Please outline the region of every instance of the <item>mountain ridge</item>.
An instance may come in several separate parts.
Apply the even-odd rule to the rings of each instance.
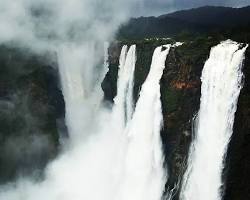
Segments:
[[[239,8],[222,7],[208,6],[203,7],[195,8],[192,9],[178,11],[164,15],[161,15],[157,17],[146,17],[132,18],[128,23],[121,26],[117,34],[118,38],[127,39],[134,39],[150,37],[175,37],[181,34],[186,33],[193,36],[208,34],[215,32],[225,34],[234,29],[244,29],[244,31],[249,33],[250,17],[250,6]]]
[[[164,15],[158,17],[158,18],[171,17],[177,19],[181,19],[189,22],[194,23],[200,24],[201,22],[209,24],[226,25],[230,25],[229,21],[224,21],[225,18],[229,18],[232,19],[232,17],[236,17],[237,22],[242,24],[249,23],[250,21],[250,6],[248,6],[240,8],[224,7],[220,6],[202,6],[204,7],[195,8],[187,10],[184,10],[178,11]],[[245,16],[245,20],[241,21],[240,20],[244,19]]]

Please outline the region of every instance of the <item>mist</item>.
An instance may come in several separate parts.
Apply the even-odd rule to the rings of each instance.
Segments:
[[[69,138],[60,155],[48,165],[45,171],[44,180],[40,181],[35,180],[31,177],[21,177],[14,182],[0,187],[0,199],[7,200],[36,200],[45,199],[52,200],[63,199],[67,200],[72,199],[112,199],[115,180],[110,180],[111,177],[117,177],[107,173],[116,167],[113,154],[118,146],[111,144],[116,143],[115,133],[109,134],[108,123],[112,111],[102,106],[102,93],[100,84],[106,71],[107,65],[103,64],[104,49],[107,53],[105,42],[112,39],[120,24],[126,21],[130,16],[129,9],[132,5],[130,1],[74,0],[69,1],[65,0],[13,0],[13,1],[0,1],[0,43],[10,47],[23,49],[28,54],[43,54],[50,51],[55,55],[60,75],[60,84],[64,95],[66,114],[65,119],[69,134]],[[42,147],[47,145],[47,138],[36,138],[31,146],[33,151],[41,151]],[[18,146],[25,146],[25,139],[20,139]],[[15,144],[17,141],[11,139],[10,143]]]

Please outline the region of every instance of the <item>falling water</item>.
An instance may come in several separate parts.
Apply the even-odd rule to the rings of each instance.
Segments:
[[[233,131],[234,116],[237,108],[237,103],[241,88],[242,88],[242,77],[243,75],[241,70],[245,52],[247,47],[241,47],[244,45],[228,40],[218,45],[211,50],[209,58],[205,64],[202,74],[201,102],[198,117],[197,126],[195,132],[195,138],[191,147],[188,164],[188,168],[185,174],[181,194],[181,200],[220,200],[221,198],[222,174],[224,157]]]
[[[134,79],[134,75],[136,59],[136,46],[134,45],[132,45],[128,52],[127,58],[125,64],[125,69],[129,67],[130,65],[130,72],[128,72],[133,75],[131,76],[131,74],[128,82],[127,90],[126,103],[126,105],[125,103],[126,111],[126,119],[127,121],[131,120],[133,112],[134,105],[133,98]]]
[[[160,95],[160,81],[165,65],[165,61],[171,45],[167,45],[165,46],[156,48],[153,57],[150,71],[142,87],[140,94],[131,123],[129,123],[125,133],[127,134],[127,150],[125,156],[124,170],[122,183],[121,185],[120,192],[117,199],[122,200],[160,200],[163,192],[166,179],[166,175],[163,168],[163,156],[160,136],[160,132],[162,123],[162,115]],[[165,51],[161,49],[165,47]]]
[[[130,120],[132,115],[133,109],[133,89],[134,73],[136,58],[136,46],[132,44],[127,53],[127,45],[124,45],[122,48],[120,57],[119,62],[119,71],[117,83],[117,95],[114,100],[115,106],[114,104],[113,113],[113,120],[116,121],[116,125],[120,123],[121,125],[120,129],[124,130],[126,121]]]
[[[136,57],[136,46],[132,45],[127,52],[127,46],[123,47],[121,52],[118,78],[117,85],[117,94],[113,108],[111,109],[103,107],[99,109],[95,120],[88,126],[95,128],[87,129],[81,124],[85,118],[79,119],[76,121],[68,121],[74,131],[83,133],[83,137],[77,136],[78,142],[74,142],[71,147],[48,166],[46,171],[44,180],[41,182],[34,182],[27,179],[20,179],[14,186],[10,185],[0,189],[0,199],[11,200],[40,200],[44,199],[51,200],[81,200],[85,199],[92,200],[97,200],[101,199],[108,200],[160,200],[163,194],[166,177],[163,166],[163,156],[160,137],[162,118],[160,95],[160,79],[162,75],[165,64],[165,60],[170,49],[170,45],[159,47],[155,50],[150,71],[140,93],[140,96],[135,108],[133,104],[133,86],[134,72]],[[60,61],[66,65],[62,65],[63,75],[62,80],[66,82],[63,83],[64,95],[68,109],[74,108],[74,110],[70,110],[69,117],[83,117],[80,115],[89,105],[88,96],[85,96],[82,78],[78,72],[79,68],[68,70],[66,60]],[[72,94],[76,96],[70,96]]]
[[[58,61],[60,66],[59,69],[63,93],[66,106],[65,105],[66,113],[66,121],[69,132],[71,135],[71,137],[75,136],[81,133],[84,128],[81,121],[84,119],[84,112],[81,111],[84,107],[85,94],[83,78],[83,73],[82,64],[84,59],[82,56],[83,53],[82,48],[70,47],[65,47],[64,45],[58,53],[59,57]],[[72,65],[72,59],[75,62]]]

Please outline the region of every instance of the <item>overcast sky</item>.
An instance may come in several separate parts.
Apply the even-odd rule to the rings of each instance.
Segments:
[[[141,0],[134,12],[136,16],[141,15],[146,16],[157,15],[155,16],[178,10],[191,8],[203,6],[208,5],[224,6],[237,7],[241,7],[245,6],[250,5],[250,0]]]

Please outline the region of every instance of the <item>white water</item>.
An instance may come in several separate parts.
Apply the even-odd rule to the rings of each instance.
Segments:
[[[162,115],[160,95],[160,81],[165,65],[165,61],[171,45],[167,45],[165,50],[161,52],[161,47],[156,48],[152,60],[151,68],[147,78],[144,83],[136,106],[134,114],[126,132],[128,139],[127,150],[125,156],[125,166],[120,192],[117,199],[122,200],[160,200],[164,189],[164,185],[166,182],[166,176],[165,171],[163,168],[163,156],[160,136],[160,132],[162,123]]]
[[[81,56],[86,53],[83,48],[77,48],[76,46],[72,46],[66,47],[65,46],[60,49],[58,58],[60,75],[62,88],[63,93],[66,106],[65,105],[66,113],[66,122],[71,138],[78,136],[85,127],[84,126],[83,119],[85,119],[85,110],[83,113],[83,109],[86,109],[84,104],[85,104],[86,91],[84,87],[85,85],[83,77],[84,72],[82,67],[82,63],[84,63],[84,56]]]
[[[100,86],[106,74],[108,69],[107,60],[107,43],[104,44],[104,62],[102,69],[95,69],[95,65],[102,65],[97,62],[101,59],[97,57],[95,61],[90,59],[95,59],[89,56],[89,54],[94,55],[96,52],[98,56],[100,54],[95,47],[95,43],[89,42],[83,46],[67,45],[61,46],[58,51],[58,58],[59,70],[63,94],[65,102],[65,108],[66,112],[65,115],[66,123],[70,137],[70,142],[72,143],[80,141],[85,137],[88,137],[90,131],[85,131],[92,129],[92,124],[94,120],[98,120],[95,115],[97,115],[97,110],[99,109],[101,102],[103,98],[103,94]],[[93,63],[95,64],[88,65],[87,62]]]
[[[191,147],[188,164],[188,168],[184,177],[183,185],[181,193],[181,200],[221,200],[221,193],[220,189],[223,183],[222,178],[223,163],[229,141],[233,131],[234,116],[237,108],[237,103],[241,88],[242,88],[242,77],[243,75],[241,70],[245,52],[247,47],[240,48],[241,44],[228,40],[218,45],[211,50],[209,58],[205,64],[202,74],[201,102],[198,117],[197,126],[195,132],[196,136]]]
[[[128,53],[124,68],[128,68],[128,66],[131,66],[130,72],[128,73],[132,74],[132,77],[129,78],[129,80],[127,88],[126,105],[125,103],[126,111],[126,120],[129,121],[132,117],[134,106],[133,96],[134,80],[134,75],[136,60],[136,46],[134,45],[129,49]]]
[[[161,51],[161,46],[155,50],[150,71],[148,76],[142,87],[139,99],[134,110],[132,95],[133,93],[133,87],[134,70],[136,58],[136,48],[133,44],[127,53],[127,48],[125,45],[121,53],[117,89],[117,95],[114,106],[111,110],[101,107],[96,111],[87,107],[91,106],[88,95],[84,92],[82,82],[84,81],[78,72],[79,68],[74,68],[72,71],[62,65],[61,71],[65,99],[68,112],[67,121],[68,125],[73,132],[69,134],[73,139],[72,144],[63,154],[48,166],[46,172],[44,181],[40,182],[35,182],[25,179],[21,179],[14,185],[5,186],[0,188],[0,200],[101,200],[160,200],[164,190],[164,185],[166,181],[166,175],[163,166],[163,156],[161,146],[160,133],[162,118],[160,95],[160,87],[159,82],[163,72],[166,57],[170,49],[170,45],[166,45],[166,50]],[[72,116],[77,117],[93,116],[93,112],[95,116],[86,120],[91,124],[86,123],[84,118],[74,120],[69,118]],[[65,59],[62,63],[67,64]]]
[[[119,62],[119,70],[117,84],[117,95],[114,100],[113,116],[113,120],[117,126],[117,124],[121,124],[120,125],[121,130],[124,130],[125,126],[125,123],[128,122],[131,118],[133,110],[133,88],[134,74],[136,58],[136,46],[132,44],[127,53],[127,45],[124,45],[122,48],[120,57]]]

